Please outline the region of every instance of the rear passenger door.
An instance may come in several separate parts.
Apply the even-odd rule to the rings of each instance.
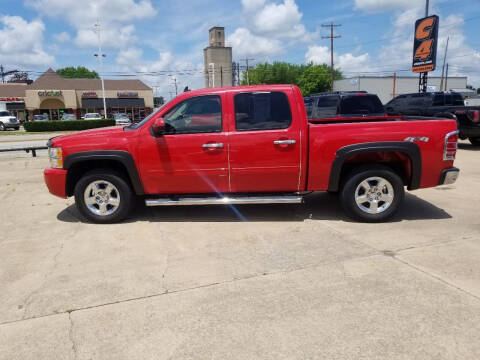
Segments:
[[[299,191],[301,154],[300,121],[293,121],[292,108],[296,110],[296,105],[291,103],[285,92],[277,91],[271,92],[247,92],[230,94],[230,103],[234,109],[233,130],[229,135],[229,142],[230,182],[231,192],[290,192]]]

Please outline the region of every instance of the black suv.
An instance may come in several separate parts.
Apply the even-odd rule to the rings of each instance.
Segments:
[[[308,119],[318,119],[336,117],[367,117],[386,116],[386,112],[382,104],[377,95],[369,94],[366,92],[331,92],[325,93],[314,94],[304,97],[304,102]]]
[[[456,119],[459,131],[460,131],[459,138],[464,139],[469,138],[470,142],[474,145],[480,146],[480,107],[469,107],[465,106],[463,98],[460,93],[450,92],[434,92],[432,93],[419,93],[405,94],[398,96],[385,105],[386,111],[390,115],[436,116],[434,117],[442,116]]]

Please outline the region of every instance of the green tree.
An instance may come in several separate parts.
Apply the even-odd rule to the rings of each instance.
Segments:
[[[81,66],[77,66],[79,67],[67,67],[56,70],[57,74],[65,78],[99,78],[99,74],[95,71],[91,71],[85,67]]]
[[[328,91],[330,88],[331,75],[330,74],[330,67],[325,64],[321,65],[307,64],[295,64],[283,62],[274,62],[273,64],[267,63],[258,64],[254,67],[248,70],[249,83],[253,85],[258,84],[293,84],[299,86],[303,94],[306,95],[316,92]],[[340,70],[335,70],[335,79],[341,79],[342,75]],[[242,86],[247,84],[247,75],[245,70],[243,74]]]
[[[300,77],[298,86],[299,86],[304,96],[314,93],[329,91],[331,88],[331,67],[325,64],[321,65],[317,65],[309,64],[304,71]],[[343,78],[342,74],[340,70],[334,70],[334,80],[338,80]]]

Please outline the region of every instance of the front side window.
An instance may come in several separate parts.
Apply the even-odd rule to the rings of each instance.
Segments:
[[[435,94],[433,100],[433,106],[443,106],[444,104],[444,95],[442,94]]]
[[[286,94],[282,92],[260,92],[256,93],[242,93],[234,96],[236,131],[262,130],[285,129],[289,127],[292,121],[292,117],[289,103]]]
[[[199,133],[222,132],[222,121],[221,98],[217,95],[208,95],[188,99],[178,104],[174,107],[163,117],[166,125],[166,134],[182,134]]]

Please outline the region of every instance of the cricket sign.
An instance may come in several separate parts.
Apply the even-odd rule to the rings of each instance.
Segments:
[[[434,71],[436,67],[436,61],[438,37],[439,17],[435,15],[417,20],[415,26],[415,31],[413,55],[413,60],[412,71],[416,73],[424,73]]]

